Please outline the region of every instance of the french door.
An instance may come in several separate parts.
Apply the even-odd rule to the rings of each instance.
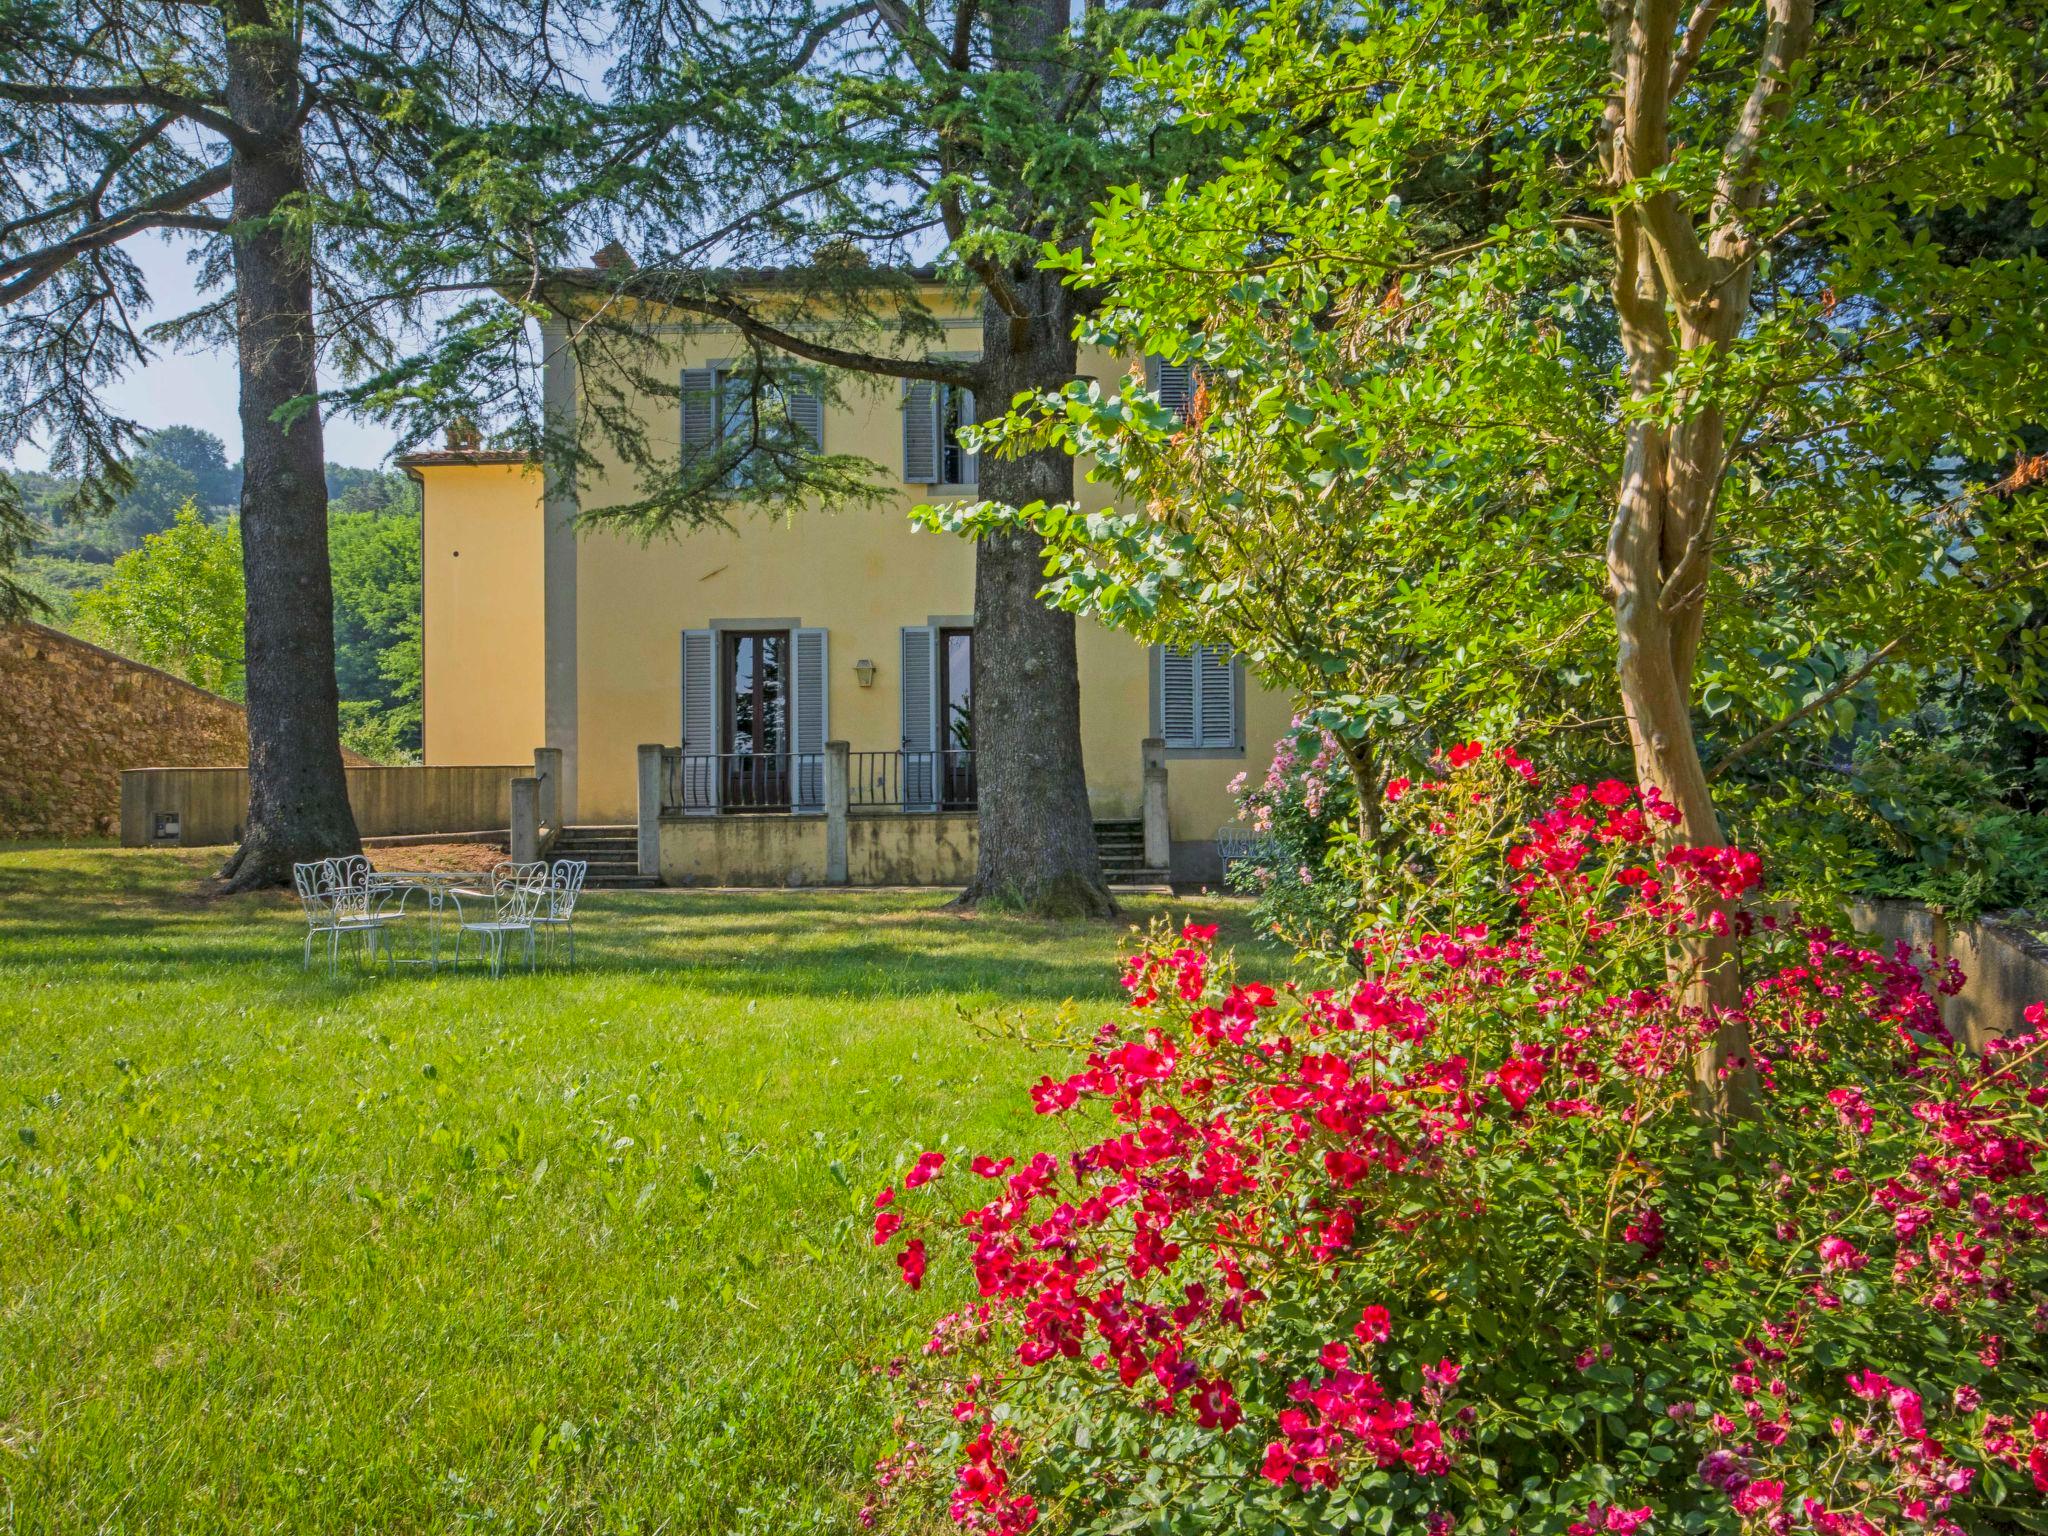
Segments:
[[[790,728],[790,633],[784,630],[722,632],[721,678],[723,775],[722,805],[733,810],[789,810],[792,799]]]

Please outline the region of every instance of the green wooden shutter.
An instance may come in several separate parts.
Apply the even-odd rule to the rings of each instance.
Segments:
[[[785,392],[786,409],[792,425],[813,449],[823,449],[823,405],[821,397],[815,389],[799,385],[791,385]]]
[[[821,814],[824,808],[823,753],[829,730],[829,679],[827,633],[824,628],[801,628],[793,631],[793,694],[791,744],[794,760],[792,776],[794,810]]]
[[[901,657],[902,793],[905,810],[930,811],[938,809],[938,758],[936,633],[931,626],[912,626],[901,630]]]
[[[715,370],[708,368],[684,369],[682,376],[682,444],[686,453],[706,451],[716,445],[718,414],[718,380]]]
[[[905,381],[902,398],[903,478],[907,483],[926,485],[937,483],[940,477],[938,390],[929,380]]]
[[[681,641],[681,664],[682,808],[687,812],[709,814],[719,809],[719,723],[716,705],[717,683],[716,634],[710,629],[683,630]]]

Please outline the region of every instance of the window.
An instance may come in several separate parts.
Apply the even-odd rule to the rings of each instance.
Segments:
[[[813,450],[822,448],[822,396],[797,380],[758,379],[741,370],[724,364],[684,371],[682,383],[682,444],[686,451],[704,452],[730,445],[734,454],[743,454],[755,435],[754,413],[758,405],[762,439],[772,442],[780,434],[791,431]],[[738,488],[755,478],[746,457],[741,457],[728,468],[726,484]]]
[[[962,387],[919,380],[906,382],[903,395],[903,479],[910,484],[972,485],[978,481],[978,457],[960,443],[960,430],[976,422],[974,393]]]
[[[1157,731],[1169,750],[1241,753],[1243,749],[1241,718],[1242,690],[1241,671],[1227,649],[1199,644],[1191,649],[1155,647],[1155,710]]]
[[[1178,420],[1186,422],[1205,374],[1201,365],[1193,361],[1170,362],[1155,355],[1146,358],[1146,386],[1158,395],[1161,405]]]

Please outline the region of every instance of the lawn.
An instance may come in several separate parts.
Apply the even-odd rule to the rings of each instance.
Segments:
[[[1010,1146],[1039,1135],[1022,1088],[1046,1064],[1010,1035],[1074,1001],[1090,1010],[1114,998],[1116,929],[953,916],[937,894],[603,893],[587,898],[575,975],[345,977],[301,974],[297,907],[278,897],[218,899],[196,893],[208,854],[0,848],[0,1486],[8,1531],[636,1531],[777,1533],[849,1531],[889,1424],[872,1370],[911,1342],[948,1297],[906,1292],[868,1241],[868,1195],[926,1145]]]

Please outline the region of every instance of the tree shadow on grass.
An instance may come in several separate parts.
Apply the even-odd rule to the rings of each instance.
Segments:
[[[1030,1003],[1115,997],[1118,957],[1132,933],[1156,917],[1223,922],[1226,942],[1252,939],[1241,903],[1215,899],[1130,901],[1122,924],[1059,922],[948,910],[949,893],[763,891],[758,893],[592,892],[577,913],[576,968],[543,967],[527,985],[545,986],[549,1007],[597,1000],[622,981],[688,992],[762,997],[883,998],[941,994]],[[304,999],[318,1007],[359,987],[460,987],[488,981],[468,942],[462,971],[361,971],[347,953],[334,980],[326,977],[325,944],[316,938],[311,970],[300,969],[306,932],[297,904],[281,892],[224,897],[201,894],[213,855],[65,850],[60,855],[11,851],[0,859],[0,977],[31,975],[63,983],[211,980],[242,971],[252,989],[275,988],[266,1001]],[[415,914],[396,929],[400,955],[424,953],[427,930]],[[521,956],[508,953],[501,985],[528,977]],[[449,954],[453,929],[443,928],[442,954]]]

